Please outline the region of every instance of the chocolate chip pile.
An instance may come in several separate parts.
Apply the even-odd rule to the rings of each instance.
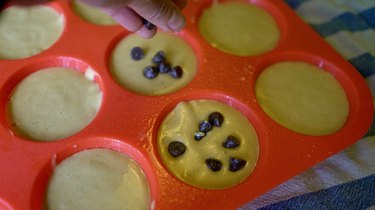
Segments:
[[[152,79],[157,77],[159,73],[165,74],[169,74],[172,78],[176,78],[177,79],[181,78],[183,74],[183,70],[181,66],[177,65],[177,66],[172,67],[170,63],[167,61],[165,52],[163,51],[158,51],[154,56],[152,59],[152,65],[146,66],[143,71],[143,75],[148,79]],[[138,61],[144,58],[145,55],[143,49],[137,46],[131,50],[131,56],[133,60]]]
[[[195,133],[194,138],[197,141],[201,141],[208,133],[208,132],[212,131],[214,127],[221,127],[224,121],[224,117],[221,113],[217,112],[212,112],[208,117],[208,119],[200,122],[198,126],[199,130]],[[183,155],[186,150],[186,146],[182,142],[174,141],[168,145],[168,151],[172,156],[176,158]],[[229,157],[229,171],[235,172],[241,169],[246,165],[247,161],[239,158],[233,157]],[[236,136],[229,135],[222,143],[222,147],[226,149],[234,149],[240,146],[240,141]],[[221,161],[214,158],[208,158],[204,161],[207,167],[214,172],[221,171],[223,164]]]
[[[195,140],[199,141],[204,137],[208,134],[207,133],[213,129],[213,127],[221,127],[222,124],[224,120],[224,118],[222,114],[218,112],[213,112],[208,116],[208,120],[202,121],[199,124],[199,132],[198,130],[195,134]]]

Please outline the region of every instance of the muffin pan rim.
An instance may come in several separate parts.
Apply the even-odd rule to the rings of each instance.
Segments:
[[[223,95],[227,94],[228,96],[241,101],[247,106],[257,112],[260,110],[256,102],[257,101],[247,100],[247,98],[252,96],[253,93],[247,93],[245,97],[233,90],[226,89],[220,85],[213,85],[205,86],[197,83],[204,79],[194,78],[197,82],[192,81],[187,88],[182,91],[162,96],[152,97],[146,101],[154,106],[162,105],[161,108],[151,107],[156,110],[147,111],[146,116],[150,116],[152,118],[150,123],[144,131],[151,131],[156,128],[155,119],[159,116],[157,111],[163,108],[167,104],[185,97],[192,97],[195,93],[195,89],[202,89],[212,93],[217,93],[222,92]],[[270,141],[269,138],[280,137],[286,134],[290,134],[290,137],[296,140],[295,145],[299,145],[305,143],[310,146],[309,152],[313,152],[314,147],[313,146],[315,142],[316,144],[315,150],[324,143],[332,146],[336,141],[332,138],[337,137],[343,137],[344,131],[339,135],[334,134],[322,138],[318,138],[309,136],[303,136],[289,132],[277,125],[271,123],[268,127],[280,129],[281,133],[276,135],[270,135],[261,141]],[[280,40],[277,47],[271,52],[260,56],[250,57],[240,57],[223,54],[227,57],[244,64],[246,59],[251,60],[250,68],[254,69],[258,64],[262,62],[263,57],[267,58],[273,55],[270,55],[284,50],[308,50],[313,48],[308,44],[303,47],[297,45],[302,43],[302,39],[296,39],[297,44],[292,44],[288,49],[287,44],[288,38],[295,36],[289,32],[285,32],[285,40]],[[250,178],[240,186],[236,186],[223,192],[210,191],[195,189],[188,186],[183,187],[181,191],[184,192],[192,192],[192,198],[182,198],[188,201],[194,200],[198,202],[202,199],[207,199],[207,202],[202,204],[202,206],[208,205],[214,203],[210,195],[211,192],[213,196],[224,197],[228,199],[224,192],[228,194],[232,192],[238,192],[246,187],[253,186],[255,185]],[[98,67],[102,69],[96,70],[98,75],[103,81],[103,87],[104,91],[109,91],[109,89],[115,87],[114,81],[105,81],[109,78],[108,71],[108,67],[104,64],[104,58],[102,61],[94,62],[93,56],[75,56],[79,54],[73,54],[72,57],[78,59],[83,60],[88,63],[91,67],[96,68]],[[197,45],[202,45],[200,55],[205,56],[211,52],[223,55],[222,53],[218,53],[216,49],[207,48],[207,42],[206,45],[200,36],[192,38],[197,31],[193,23],[189,22],[186,30],[177,35],[185,38],[194,39]],[[222,202],[217,202],[218,205],[223,205],[223,207],[237,207],[241,204],[256,196],[257,193],[245,191],[249,194],[242,193],[238,198],[233,198],[232,203],[225,204]],[[160,184],[164,184],[167,179],[171,177],[171,175],[165,174],[167,172],[162,168],[160,168],[160,162],[154,159],[156,154],[145,152],[148,158],[155,164],[154,168],[156,169],[155,174],[162,176],[159,180]],[[155,209],[183,205],[187,207],[195,204],[178,203],[170,203],[174,200],[162,202],[161,193],[165,193],[165,188],[161,187],[160,190],[161,194],[155,197]],[[58,145],[72,141],[76,138],[85,136],[96,127],[103,124],[94,118],[95,124],[89,129],[70,138],[60,141],[52,143],[47,143],[41,147],[48,147],[49,144]],[[308,163],[302,163],[304,169],[316,162],[335,153],[338,149],[337,148],[330,151],[325,151],[320,154],[315,154],[313,153]],[[61,43],[58,43],[59,46],[53,47],[53,46],[44,53],[25,59],[19,60],[24,64],[35,59],[36,61],[48,56],[49,53],[56,54],[61,47]],[[369,111],[369,114],[372,114],[372,104],[366,105],[361,104],[370,96],[369,92],[359,93],[355,92],[351,93],[352,97],[357,97],[358,95],[363,98],[363,101],[355,102],[358,104],[357,108]],[[113,37],[128,34],[125,32],[121,32],[118,27],[97,26],[86,24],[84,28],[89,29],[97,28],[97,30],[104,27],[114,34],[110,36],[106,35],[100,37]],[[265,192],[266,189],[270,189],[275,183],[279,183],[289,177],[296,172],[300,171],[303,169],[296,170],[292,173],[289,172],[276,180],[271,181],[261,186],[258,193]],[[198,71],[208,71],[208,73],[197,73],[196,77],[203,77],[210,73],[209,66],[210,62],[212,62],[213,56],[206,59],[206,61],[202,60],[198,65]],[[280,6],[280,11],[285,17],[285,21],[291,17],[297,17],[290,14],[285,9],[287,5],[281,6],[281,1],[272,3],[270,0],[262,0],[276,7]],[[71,33],[72,29],[80,24],[75,22],[72,26],[65,26],[65,30],[58,41],[59,42],[72,38],[72,35],[66,34],[64,33]],[[273,160],[270,156],[274,150],[270,147],[265,149],[260,148],[261,153],[263,149],[265,156],[262,163],[264,167]],[[75,17],[72,18],[69,14],[72,11],[65,11],[68,9],[68,5],[65,0],[61,0],[55,4],[60,4],[66,13],[66,24],[70,24]],[[40,145],[40,143],[31,143],[19,141],[14,142],[2,141],[2,144],[10,146],[24,145],[30,147]],[[335,55],[329,55],[333,53],[331,48],[328,53],[323,53],[322,57],[324,57],[328,54],[329,60],[339,59],[333,63],[338,63],[339,66],[349,67],[348,64],[344,62]],[[253,172],[250,176],[258,177],[257,180],[260,181],[259,176],[271,167],[271,165],[263,168],[255,168]],[[127,96],[134,96],[138,102],[148,97],[130,94],[117,88],[113,91],[119,91],[126,96],[119,98],[122,100]],[[105,104],[102,105],[96,117],[102,117],[108,113],[113,113],[106,110],[101,110]],[[104,100],[112,100],[108,97],[114,96],[118,96],[121,94],[105,94],[103,91],[103,102],[107,104]],[[244,73],[242,74],[249,80],[243,82],[251,83],[251,81],[255,81],[255,76]],[[369,126],[370,117],[368,116],[361,125],[364,129]],[[5,66],[15,66],[14,61],[9,61],[0,60],[0,62],[4,62]],[[351,138],[359,137],[364,132],[363,130],[359,132],[358,131],[350,135]],[[141,141],[143,143],[145,139],[152,142],[148,144],[150,145],[152,150],[153,139],[146,135]],[[359,74],[354,73],[355,77],[352,81],[359,81],[362,85],[363,81],[359,78]],[[344,145],[348,145],[354,142],[354,140],[351,141],[347,140],[341,143]],[[301,22],[294,21],[291,23],[285,23],[287,27]],[[133,134],[129,136],[125,135],[123,138],[135,139]],[[309,31],[312,31],[307,29],[302,31],[310,37]],[[141,146],[135,144],[137,140],[134,140],[129,143],[136,145],[134,148]],[[193,1],[192,0],[191,5],[195,6],[200,3]],[[122,132],[118,132],[112,135],[115,136],[121,136]],[[256,118],[263,118],[261,113],[258,113]],[[107,40],[106,47],[99,48],[109,50]],[[295,159],[290,165],[298,165]],[[358,89],[365,90],[364,86],[360,85]],[[104,132],[102,136],[111,136],[106,132]],[[62,52],[65,54],[71,51],[68,50]],[[96,134],[101,132],[105,129],[100,129]],[[261,1],[249,1],[250,3],[259,2]],[[354,110],[358,114],[361,110]],[[289,153],[288,157],[293,157],[293,155]],[[200,194],[204,198],[197,198]],[[317,50],[312,50],[313,53],[317,53]],[[158,100],[164,100],[161,104]],[[11,71],[18,71],[15,69],[11,69]],[[313,41],[318,41],[314,37]],[[106,106],[107,110],[111,106]],[[302,156],[297,156],[297,158],[302,158]],[[350,121],[352,127],[353,125],[352,121]],[[265,122],[270,123],[267,119]],[[257,129],[254,125],[257,133],[258,133]],[[348,131],[348,127],[346,127],[346,131]],[[272,151],[264,151],[270,149]],[[11,203],[9,200],[5,202]],[[351,108],[350,112],[354,111]],[[110,119],[107,119],[104,123]],[[271,145],[269,142],[266,143]],[[3,89],[3,84],[1,86]],[[325,143],[324,141],[328,139]],[[145,151],[141,149],[140,151]],[[119,129],[120,127],[115,128]],[[244,88],[248,89],[252,88]]]

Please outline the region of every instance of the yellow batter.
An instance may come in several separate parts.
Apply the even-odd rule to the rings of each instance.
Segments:
[[[158,149],[164,163],[170,172],[180,179],[188,184],[201,188],[210,189],[222,189],[231,187],[237,185],[249,176],[253,170],[257,162],[259,153],[259,147],[257,135],[253,127],[246,118],[237,110],[225,104],[211,100],[195,100],[187,102],[180,102],[175,108],[163,121],[159,129],[158,136]],[[198,141],[194,139],[194,135],[198,129],[199,122],[206,119],[213,112],[219,112],[225,117],[221,127],[214,127],[204,138]],[[186,150],[184,154],[178,157],[173,157],[168,150],[168,145],[174,141],[182,142],[186,146]],[[230,157],[235,157],[248,161],[242,169],[235,171],[229,171],[229,161]],[[204,161],[209,158],[215,158],[223,163],[221,170],[215,172],[209,169]],[[225,148],[221,145],[229,135],[237,137],[240,141],[240,145],[232,149]]]
[[[63,15],[59,13],[52,8],[45,6],[33,6],[23,7],[13,6],[6,9],[0,13],[0,59],[15,59],[26,58],[37,54],[49,48],[58,40],[62,33],[64,28],[64,19]]]
[[[97,8],[87,4],[79,1],[80,0],[74,0],[71,2],[74,12],[75,12],[84,19],[92,23],[100,25],[114,25],[118,23],[114,20],[114,19]]]
[[[8,104],[10,119],[16,127],[14,128],[16,132],[26,137],[34,140],[49,141],[65,138],[70,136],[78,132],[88,125],[95,117],[99,109],[103,97],[98,85],[94,82],[88,79],[81,73],[73,69],[58,67],[53,67],[40,70],[30,75],[20,82],[13,92],[10,100]]]
[[[272,16],[262,9],[249,3],[231,2],[221,3],[215,2],[212,6],[204,10],[199,21],[199,30],[203,37],[213,46],[225,52],[236,55],[243,56],[252,56],[259,55],[272,50],[275,48],[279,40],[280,34],[278,27]]]
[[[49,183],[46,198],[46,202],[49,210],[105,210],[150,210],[150,192],[147,180],[143,172],[137,164],[128,157],[118,152],[105,149],[92,149],[77,153],[58,164],[54,171]]]
[[[196,73],[197,65],[195,54],[190,46],[184,41],[176,35],[159,32],[151,39],[145,39],[135,34],[128,35],[116,46],[112,54],[110,62],[111,73],[118,83],[127,89],[144,95],[162,95],[174,92],[187,85],[194,77]],[[166,58],[172,66],[180,65],[183,70],[183,77],[178,79],[172,77],[167,74],[159,74],[155,79],[148,79],[143,76],[143,71],[146,66],[152,65],[152,59],[156,53],[161,50],[166,53]],[[145,56],[142,60],[134,61],[130,54],[132,48],[137,46],[140,47],[145,51]]]
[[[261,74],[257,80],[255,89],[258,102],[267,114],[278,123],[291,130],[304,134],[316,136],[331,134],[339,130],[346,122],[349,112],[349,106],[345,92],[337,80],[328,72],[306,63],[302,62],[279,62],[265,69]]]

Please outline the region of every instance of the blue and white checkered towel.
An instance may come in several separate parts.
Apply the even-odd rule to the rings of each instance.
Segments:
[[[240,208],[241,210],[250,209],[348,209],[358,210],[363,209],[375,209],[375,121],[365,137],[352,146],[320,163],[301,174],[293,178]],[[367,81],[375,98],[375,0],[284,0],[305,22],[310,25],[347,60],[356,68]]]

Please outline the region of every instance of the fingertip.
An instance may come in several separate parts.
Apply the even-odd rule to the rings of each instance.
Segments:
[[[186,23],[185,17],[180,13],[178,12],[174,12],[170,19],[168,21],[168,26],[172,31],[176,32],[180,31],[185,27]]]
[[[156,28],[151,29],[151,30],[146,28],[146,26],[142,26],[138,31],[136,31],[137,34],[142,37],[147,39],[151,38],[156,34],[157,30]]]
[[[175,2],[169,1],[162,1],[150,0],[150,4],[146,4],[145,2],[141,1],[135,1],[128,6],[131,8],[141,16],[154,24],[159,28],[165,31],[169,31],[174,32],[180,31],[184,28],[186,23],[184,15],[175,3],[177,3],[181,6],[184,6],[184,0],[175,0]]]
[[[120,20],[116,20],[119,24],[129,31],[131,32],[135,32],[140,30],[143,26],[143,24],[142,23],[132,22],[124,21]]]

